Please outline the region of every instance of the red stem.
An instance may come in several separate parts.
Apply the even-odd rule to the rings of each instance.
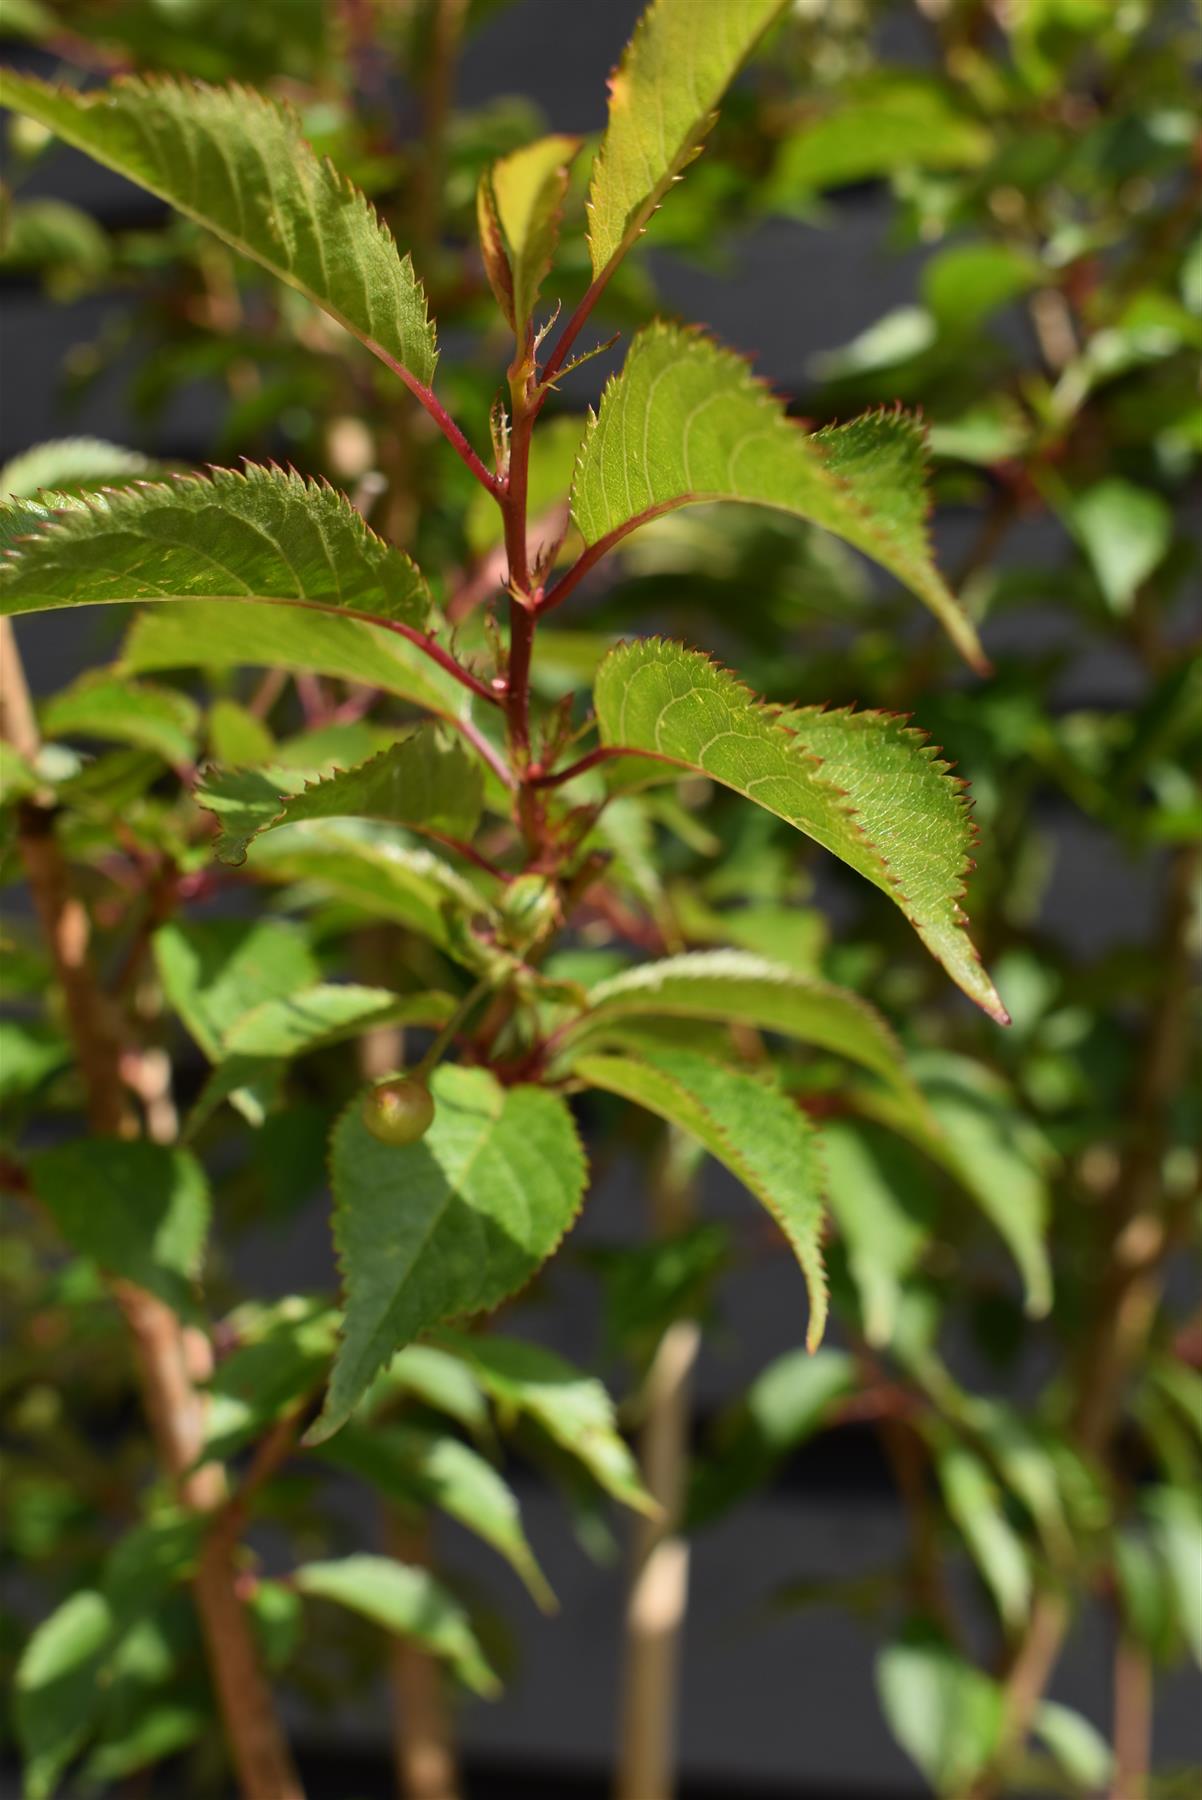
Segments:
[[[551,385],[562,366],[571,347],[616,268],[620,257],[614,257],[594,279],[562,330],[541,374],[535,409],[540,411]]]
[[[562,603],[584,577],[621,541],[641,526],[666,513],[705,497],[690,493],[683,496],[678,496],[649,508],[623,523],[584,550],[575,563],[568,568],[553,588],[542,597],[538,606],[540,614],[550,611]]]
[[[473,475],[490,493],[497,494],[501,486],[499,478],[486,467],[468,442],[462,431],[429,387],[419,381],[417,377],[373,339],[363,338],[364,343],[408,388]]]
[[[530,785],[537,788],[546,788],[561,785],[603,762],[623,757],[634,756],[675,766],[675,759],[653,752],[623,746],[599,746],[571,765],[549,774],[540,772],[532,775]]]

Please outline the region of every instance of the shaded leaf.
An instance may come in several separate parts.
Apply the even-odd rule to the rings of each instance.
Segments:
[[[401,365],[425,385],[432,381],[437,353],[424,295],[408,257],[401,258],[391,235],[362,194],[312,151],[293,112],[244,87],[219,88],[181,83],[170,79],[123,77],[107,88],[83,95],[5,70],[0,77],[0,103],[41,123],[61,139],[169,203],[305,295],[391,365]]]
[[[24,1792],[28,1800],[50,1800],[61,1774],[85,1740],[99,1705],[98,1679],[112,1645],[115,1623],[111,1607],[100,1593],[83,1588],[73,1594],[36,1629],[25,1648],[15,1676],[14,1723],[24,1762]]]
[[[42,442],[12,458],[0,470],[0,502],[12,496],[32,498],[44,489],[60,492],[128,479],[151,472],[153,465],[146,456],[98,438],[79,436]]]
[[[254,868],[261,879],[303,882],[362,908],[367,915],[396,921],[431,940],[463,966],[483,969],[483,949],[459,923],[474,915],[489,919],[493,914],[486,893],[462,875],[448,861],[428,851],[398,842],[395,830],[364,819],[299,822],[265,838],[255,847]]]
[[[601,1381],[580,1371],[555,1353],[540,1346],[497,1335],[469,1335],[442,1330],[437,1342],[465,1362],[502,1412],[529,1416],[569,1455],[583,1463],[598,1484],[622,1503],[646,1512],[655,1508],[643,1487],[634,1458],[617,1429],[613,1404]]]
[[[427,587],[411,560],[376,536],[342,493],[289,471],[249,464],[241,471],[220,469],[93,496],[86,503],[66,507],[12,549],[0,567],[0,613],[13,615],[79,605],[190,600],[267,601],[335,610],[352,609],[421,627],[430,607]],[[232,632],[229,617],[214,615],[218,635]],[[203,660],[196,645],[192,660]]]
[[[591,414],[572,486],[571,513],[588,546],[620,537],[647,519],[685,504],[726,500],[758,504],[792,513],[837,534],[893,573],[931,609],[970,664],[986,666],[975,632],[935,567],[927,534],[926,445],[919,421],[899,411],[867,414],[844,425],[807,434],[738,356],[695,332],[660,323],[636,336],[621,372],[607,383],[598,414]]]
[[[95,1260],[105,1271],[151,1291],[176,1310],[193,1310],[192,1285],[200,1267],[209,1221],[208,1185],[202,1168],[187,1152],[147,1141],[94,1138],[41,1151],[30,1159],[29,1171],[35,1194],[73,1250]]]
[[[959,900],[970,863],[971,827],[960,787],[917,732],[892,715],[806,708],[778,717],[729,674],[700,653],[656,638],[616,647],[598,671],[594,697],[602,743],[640,751],[706,774],[798,828],[868,879],[898,905],[956,983],[994,1018],[1006,1023],[1005,1011],[966,934]]]
[[[1095,1726],[1081,1713],[1056,1701],[1044,1699],[1039,1705],[1032,1719],[1032,1729],[1051,1753],[1056,1763],[1074,1786],[1090,1795],[1107,1791],[1113,1772],[1113,1756],[1109,1745]]]
[[[137,618],[126,640],[118,667],[128,673],[191,668],[218,671],[241,667],[277,668],[293,673],[319,673],[378,688],[446,718],[457,718],[464,710],[466,690],[407,640],[376,626],[322,612],[247,601],[239,606],[236,632],[223,602],[187,601],[167,609],[155,608]]]
[[[259,834],[277,827],[313,819],[366,817],[416,830],[469,839],[479,821],[483,797],[481,765],[457,742],[445,743],[434,726],[424,726],[358,766],[309,783],[305,771],[274,765],[266,769],[207,769],[193,791],[197,804],[215,815],[221,827],[215,848],[223,862],[244,863],[248,848]]]
[[[218,1362],[207,1388],[205,1457],[224,1462],[261,1435],[265,1428],[317,1388],[324,1377],[335,1348],[338,1323],[337,1310],[320,1299],[292,1296],[268,1306],[248,1305],[224,1322],[224,1332],[234,1336],[235,1348]]]
[[[159,755],[167,764],[188,765],[195,752],[200,716],[198,705],[186,695],[169,688],[127,680],[104,670],[86,675],[56,695],[40,709],[39,724],[43,735],[50,738],[79,736],[144,747]]]
[[[999,1740],[1002,1718],[1002,1698],[999,1686],[932,1633],[919,1629],[882,1651],[877,1662],[877,1685],[882,1707],[894,1736],[939,1794],[962,1793],[993,1756]]]
[[[907,1077],[900,1047],[880,1014],[855,994],[749,952],[722,950],[691,953],[643,964],[602,981],[588,991],[588,1008],[566,1036],[569,1043],[586,1040],[614,1021],[642,1017],[708,1018],[740,1022],[829,1049],[868,1069],[912,1099],[918,1092]]]
[[[947,1508],[959,1529],[1009,1631],[1015,1632],[1027,1617],[1031,1595],[1031,1574],[1024,1546],[1006,1516],[987,1466],[963,1445],[950,1440],[937,1447],[935,1463]]]
[[[295,1587],[307,1597],[325,1599],[355,1612],[399,1636],[409,1638],[449,1664],[461,1681],[475,1692],[490,1697],[499,1692],[499,1684],[486,1659],[462,1607],[426,1570],[372,1555],[357,1555],[334,1561],[308,1563],[297,1569],[292,1577]]]
[[[686,1510],[686,1522],[690,1528],[709,1523],[723,1515],[744,1496],[760,1489],[783,1458],[822,1428],[836,1403],[854,1390],[856,1377],[853,1359],[845,1352],[822,1348],[814,1353],[798,1350],[788,1352],[761,1371],[742,1398],[719,1420],[706,1454],[695,1467]]]
[[[688,1132],[739,1179],[775,1219],[795,1254],[806,1280],[811,1312],[806,1341],[811,1351],[820,1342],[826,1320],[827,1298],[821,1251],[821,1173],[814,1128],[793,1102],[755,1078],[683,1049],[654,1049],[646,1045],[638,1058],[591,1053],[576,1060],[574,1074],[588,1084],[618,1095]]]
[[[403,1149],[384,1145],[366,1129],[357,1100],[342,1114],[332,1137],[331,1168],[335,1202],[333,1229],[345,1286],[345,1327],[324,1411],[310,1438],[317,1443],[337,1430],[387,1358],[421,1331],[445,1319],[491,1308],[523,1285],[550,1255],[576,1216],[585,1189],[586,1165],[570,1113],[558,1095],[529,1086],[502,1087],[487,1071],[443,1064],[430,1079],[437,1112],[424,1139]]]
[[[1069,516],[1070,526],[1086,553],[1111,611],[1122,616],[1129,612],[1141,585],[1163,560],[1173,539],[1173,513],[1170,504],[1159,494],[1115,475],[1095,484],[1074,499]]]
[[[153,946],[158,972],[167,1000],[210,1061],[220,1061],[226,1032],[246,1013],[266,1000],[287,996],[318,983],[319,968],[300,927],[288,922],[267,918],[258,920],[210,919],[168,923],[155,932]]]
[[[840,85],[834,105],[824,113],[811,113],[782,146],[768,189],[772,202],[791,208],[816,192],[879,176],[891,176],[909,166],[933,170],[973,168],[987,160],[992,146],[991,133],[983,123],[966,112],[956,90],[926,76],[891,70]]]
[[[784,8],[784,0],[654,0],[644,11],[619,65],[610,78],[609,121],[592,169],[588,205],[590,250],[594,275],[598,275],[634,242],[672,184],[700,150],[722,96],[763,33]]]
[[[867,1126],[832,1119],[822,1130],[823,1189],[844,1241],[849,1273],[858,1290],[865,1338],[874,1348],[888,1345],[893,1333],[906,1282],[929,1240],[929,1174],[915,1155],[889,1135]]]
[[[519,1505],[511,1488],[484,1457],[454,1436],[406,1424],[362,1426],[351,1421],[321,1453],[326,1460],[351,1472],[402,1504],[438,1507],[491,1545],[511,1565],[543,1611],[555,1611],[556,1599],[534,1556],[522,1525]]]

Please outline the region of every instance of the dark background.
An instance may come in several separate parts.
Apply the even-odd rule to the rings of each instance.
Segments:
[[[904,1523],[870,1433],[848,1426],[792,1459],[772,1490],[695,1539],[681,1702],[681,1762],[688,1792],[697,1796],[915,1795],[924,1789],[882,1720],[873,1689],[873,1630],[845,1613],[775,1609],[773,1591],[801,1577],[865,1571],[893,1559],[904,1541]],[[615,1740],[622,1570],[590,1563],[573,1538],[561,1503],[519,1469],[514,1470],[530,1537],[562,1605],[558,1618],[542,1619],[510,1574],[466,1532],[439,1524],[440,1552],[496,1597],[518,1644],[517,1667],[499,1704],[466,1704],[460,1724],[473,1797],[601,1795]],[[665,309],[707,322],[785,393],[805,390],[815,354],[844,343],[890,308],[912,300],[919,257],[887,246],[888,198],[870,186],[843,192],[824,228],[775,221],[745,233],[721,276],[651,251]],[[181,462],[205,460],[220,401],[200,385],[181,395],[151,442],[123,400],[132,360],[111,368],[68,419],[57,401],[60,372],[74,345],[94,339],[116,302],[107,296],[54,305],[33,284],[10,278],[0,285],[0,461],[47,437],[86,431]],[[535,100],[555,130],[593,130],[604,123],[604,75],[616,61],[640,7],[637,0],[521,0],[470,39],[461,67],[459,102],[466,107],[513,92]],[[1123,862],[1111,842],[1066,807],[1049,807],[1045,825],[1056,852],[1047,917],[1065,920],[1081,955],[1148,934],[1157,908],[1158,869]],[[796,1272],[783,1258],[734,1275],[723,1286],[719,1329],[707,1338],[696,1385],[697,1424],[777,1355],[796,1346],[805,1305]],[[311,1749],[306,1770],[312,1792],[342,1799],[391,1791],[386,1765],[387,1705],[382,1687],[321,1724],[297,1721]],[[282,1243],[277,1235],[244,1245],[238,1274],[263,1295],[324,1288],[333,1278],[324,1200],[318,1201]],[[45,694],[107,652],[116,624],[98,610],[20,622],[34,690]],[[595,1289],[564,1258],[541,1311],[524,1308],[518,1327],[583,1363],[596,1360]],[[27,189],[66,197],[113,224],[155,217],[156,203],[71,152],[60,151]],[[1052,1691],[1106,1729],[1111,1649],[1102,1620],[1082,1621]],[[633,1168],[594,1191],[572,1245],[637,1238],[644,1210]],[[1092,650],[1075,661],[1062,698],[1076,705],[1130,704],[1138,674],[1119,652]],[[1196,1686],[1188,1676],[1161,1683],[1156,1758],[1179,1764],[1197,1757]],[[747,1197],[712,1169],[704,1200],[708,1213],[748,1225]],[[1007,554],[1025,561],[1052,560],[1054,525],[1016,531]],[[892,55],[922,57],[922,38],[900,22],[890,34]],[[1005,626],[1033,650],[1042,646],[1038,616],[1028,610]],[[581,403],[599,389],[605,365],[591,364],[574,381]],[[940,521],[945,555],[955,561],[957,520]],[[374,1517],[364,1499],[362,1536],[374,1538]]]

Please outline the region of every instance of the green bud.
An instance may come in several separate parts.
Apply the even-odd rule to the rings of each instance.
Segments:
[[[396,1075],[380,1080],[365,1094],[362,1105],[362,1117],[367,1130],[381,1142],[398,1148],[419,1141],[426,1133],[434,1117],[435,1105],[429,1090],[424,1083],[404,1075]]]

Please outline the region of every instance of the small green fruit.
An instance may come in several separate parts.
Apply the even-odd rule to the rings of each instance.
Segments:
[[[385,1078],[374,1085],[363,1098],[362,1117],[367,1130],[381,1142],[397,1148],[412,1144],[424,1137],[433,1119],[435,1110],[433,1098],[424,1082],[400,1075]]]

